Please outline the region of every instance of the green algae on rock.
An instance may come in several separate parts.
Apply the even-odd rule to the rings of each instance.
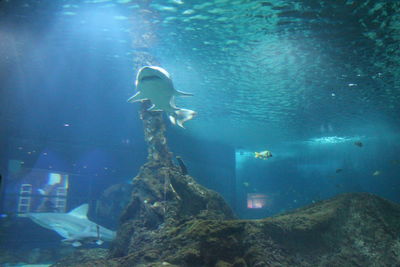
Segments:
[[[206,220],[197,218],[178,224],[166,226],[155,230],[137,233],[133,240],[139,240],[138,247],[133,251],[119,257],[110,258],[106,263],[99,261],[97,266],[159,266],[163,263],[172,264],[183,267],[226,266],[232,267],[249,266],[397,266],[400,261],[400,205],[396,204],[374,195],[365,193],[353,193],[340,195],[332,199],[323,201],[288,213],[260,220]]]
[[[121,224],[117,238],[111,251],[112,257],[119,257],[134,254],[155,240],[159,241],[160,233],[169,232],[187,221],[197,219],[209,219],[222,220],[234,218],[233,212],[220,195],[198,184],[191,176],[183,174],[179,166],[175,165],[172,160],[172,154],[168,148],[165,133],[165,126],[160,112],[149,112],[144,104],[140,116],[144,123],[145,139],[148,144],[148,162],[143,165],[138,174],[133,180],[133,190],[131,200],[121,217]],[[149,251],[154,251],[149,248],[147,252],[143,255],[143,259],[155,259]],[[142,260],[137,257],[139,264]],[[160,252],[153,254],[159,256]]]

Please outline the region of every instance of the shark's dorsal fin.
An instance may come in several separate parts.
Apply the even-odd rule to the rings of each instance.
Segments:
[[[67,214],[77,217],[83,218],[87,218],[88,209],[89,207],[87,203],[85,204],[83,204],[72,210]]]

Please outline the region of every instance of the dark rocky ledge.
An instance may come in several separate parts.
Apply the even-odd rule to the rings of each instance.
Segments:
[[[173,156],[168,149],[161,113],[145,111],[146,104],[142,107],[141,117],[144,122],[145,136],[148,146],[148,161],[133,180],[133,191],[131,200],[121,217],[121,226],[107,258],[92,259],[93,253],[87,258],[88,251],[76,255],[74,264],[69,257],[67,266],[61,261],[53,266],[64,266],[145,267],[169,266],[192,267],[243,267],[288,266],[400,266],[400,205],[396,204],[374,195],[365,193],[344,194],[288,213],[260,220],[237,220],[229,207],[220,195],[198,184],[177,165],[173,163]]]
[[[268,266],[400,266],[400,205],[393,203],[374,195],[365,193],[342,194],[331,199],[281,215],[261,220],[210,220],[197,218],[173,225],[166,225],[153,230],[146,230],[142,227],[137,227],[127,222],[120,232],[118,240],[113,251],[125,251],[124,255],[113,255],[109,258],[84,263],[80,262],[74,266],[179,266],[196,267],[213,266],[217,267]]]

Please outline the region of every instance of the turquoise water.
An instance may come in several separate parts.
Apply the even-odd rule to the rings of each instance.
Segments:
[[[64,211],[71,210],[86,202],[90,204],[89,218],[115,231],[118,226],[118,215],[129,197],[129,183],[146,159],[146,146],[138,113],[139,105],[125,103],[133,95],[135,75],[139,67],[150,63],[148,57],[170,73],[176,89],[192,93],[194,97],[177,99],[177,106],[195,110],[199,114],[183,129],[167,124],[170,149],[185,160],[190,174],[200,183],[222,194],[238,215],[243,218],[261,218],[297,208],[345,192],[371,192],[399,203],[400,137],[400,79],[398,67],[400,60],[399,44],[400,4],[394,1],[261,1],[231,0],[195,1],[177,0],[160,1],[98,0],[76,1],[9,1],[0,1],[0,172],[4,178],[2,212],[18,222],[4,235],[9,245],[27,256],[32,248],[60,248],[60,236],[16,215],[20,184],[36,177],[48,183],[47,177],[63,177],[64,188],[68,190]],[[273,156],[267,160],[255,159],[254,152],[270,150]],[[54,252],[53,258],[38,257],[36,262],[47,262],[61,255]],[[251,204],[262,208],[249,208],[249,200],[260,197]]]
[[[38,32],[22,31],[17,39],[8,31],[4,32],[6,54],[15,54],[19,61],[24,61],[26,49],[36,47],[36,53],[28,53],[38,65],[45,49],[54,50],[61,65],[57,67],[62,71],[69,65],[79,65],[79,59],[66,58],[61,55],[77,55],[85,54],[86,64],[108,65],[107,71],[98,66],[93,74],[104,71],[105,75],[114,76],[108,83],[117,82],[118,88],[110,99],[114,107],[132,91],[126,80],[133,81],[132,59],[135,49],[149,51],[172,75],[177,88],[195,93],[197,97],[181,100],[183,105],[192,106],[200,114],[187,131],[203,138],[228,142],[232,145],[256,145],[263,142],[305,141],[309,139],[326,135],[339,136],[367,135],[372,137],[396,135],[398,128],[396,115],[399,111],[398,73],[396,66],[399,55],[397,47],[399,17],[395,11],[398,6],[396,2],[376,1],[337,1],[333,2],[295,1],[212,1],[205,3],[201,1],[57,1],[50,3],[10,2],[2,4],[15,13],[14,21],[24,24],[32,21]],[[207,127],[214,127],[212,132],[206,131]],[[107,92],[97,100],[102,101]],[[89,75],[84,72],[89,84]]]

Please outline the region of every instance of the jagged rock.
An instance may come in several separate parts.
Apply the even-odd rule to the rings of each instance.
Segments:
[[[146,101],[142,106],[140,116],[144,124],[145,139],[148,144],[148,162],[142,166],[138,174],[133,180],[133,190],[131,200],[121,217],[121,226],[118,231],[117,238],[111,251],[112,257],[120,257],[135,253],[150,243],[159,232],[176,227],[187,221],[195,219],[209,219],[222,220],[234,218],[233,212],[220,195],[200,185],[190,176],[182,172],[182,168],[173,163],[172,154],[168,149],[162,113],[146,111],[151,105]],[[146,258],[153,258],[148,252]]]
[[[112,251],[113,256],[121,256],[133,253],[145,246],[155,238],[159,232],[176,227],[190,220],[197,219],[213,219],[218,220],[233,219],[234,216],[231,210],[220,195],[196,183],[193,178],[188,175],[181,174],[180,169],[174,165],[167,167],[155,166],[155,163],[147,163],[141,169],[140,173],[133,181],[133,188],[132,200],[123,214],[121,218],[122,224],[118,232],[118,236]]]
[[[115,228],[117,219],[125,208],[128,203],[129,203],[132,190],[132,184],[118,183],[120,184],[115,184],[109,187],[104,191],[96,202],[95,210],[96,218],[101,225],[110,227],[111,228]]]
[[[183,267],[229,266],[233,267],[296,266],[400,266],[400,205],[396,204],[374,195],[365,193],[341,194],[333,199],[324,201],[281,215],[261,220],[214,220],[194,219],[174,227],[165,227],[146,232],[140,233],[133,239],[143,238],[136,249],[122,257],[112,258],[102,263],[98,262],[96,266],[159,266],[163,262]]]
[[[161,112],[148,112],[149,103],[143,103],[141,111],[141,118],[144,124],[145,139],[148,144],[148,162],[142,166],[138,174],[133,180],[133,188],[131,200],[121,217],[121,225],[108,259],[81,261],[77,265],[70,261],[68,265],[55,265],[60,266],[148,267],[169,266],[192,267],[254,267],[277,266],[400,266],[400,206],[371,194],[347,194],[281,215],[261,220],[235,220],[232,211],[219,194],[203,187],[173,163],[172,153],[168,150],[164,124]]]

